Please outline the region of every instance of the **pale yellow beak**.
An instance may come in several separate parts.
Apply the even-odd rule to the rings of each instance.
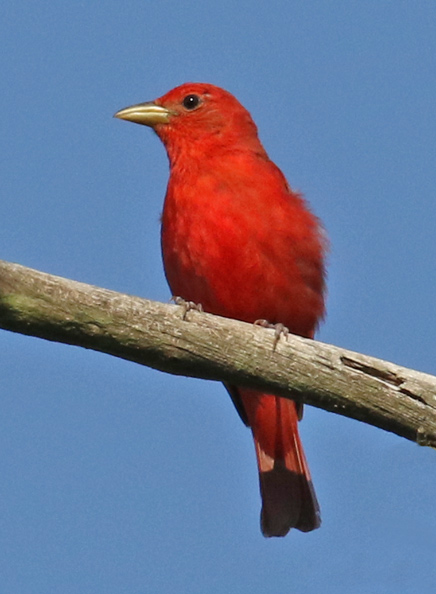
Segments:
[[[155,125],[168,123],[170,119],[171,113],[169,110],[152,102],[147,102],[138,104],[122,109],[113,115],[114,117],[147,126],[154,127]]]

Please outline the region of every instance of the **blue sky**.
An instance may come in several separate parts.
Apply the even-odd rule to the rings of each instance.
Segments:
[[[302,190],[325,225],[330,237],[328,316],[318,335],[321,340],[435,374],[436,222],[436,6],[434,2],[377,1],[179,2],[29,2],[4,0],[0,8],[1,77],[0,241],[2,258],[58,275],[157,300],[170,298],[161,265],[158,221],[169,171],[163,147],[149,130],[112,119],[113,113],[126,105],[152,99],[184,81],[207,81],[229,89],[252,112],[265,147],[296,189]],[[390,593],[434,592],[436,585],[436,453],[363,424],[307,407],[301,431],[323,514],[322,528],[310,534],[292,533],[285,539],[263,539],[259,529],[259,500],[254,448],[224,389],[219,384],[171,376],[96,353],[0,331],[0,591],[10,593],[219,593],[223,592]]]

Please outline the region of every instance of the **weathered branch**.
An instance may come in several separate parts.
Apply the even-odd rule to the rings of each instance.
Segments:
[[[193,311],[183,321],[180,307],[149,301],[50,275],[18,265],[0,261],[0,328],[99,351],[171,373],[216,380],[260,389],[297,400],[371,424],[424,445],[436,446],[436,377],[401,367],[394,364],[321,343],[290,335],[287,341],[282,337],[273,351],[274,332],[245,323]]]

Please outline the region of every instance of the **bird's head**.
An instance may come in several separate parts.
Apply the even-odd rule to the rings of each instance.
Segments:
[[[204,83],[185,83],[152,102],[140,103],[118,111],[114,117],[151,127],[164,143],[171,159],[180,153],[201,151],[202,156],[210,150],[249,149],[259,152],[264,152],[257,135],[257,129],[249,113],[232,94],[218,87]]]

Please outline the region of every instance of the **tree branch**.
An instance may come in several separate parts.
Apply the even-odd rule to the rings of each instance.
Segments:
[[[50,340],[92,349],[171,373],[222,381],[237,385],[252,387],[296,400],[371,424],[421,444],[436,447],[436,377],[398,366],[394,364],[325,344],[291,335],[286,339],[281,337],[274,351],[274,331],[192,310],[183,321],[181,306],[161,304],[50,275],[15,264],[0,261],[0,328]]]

